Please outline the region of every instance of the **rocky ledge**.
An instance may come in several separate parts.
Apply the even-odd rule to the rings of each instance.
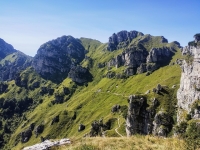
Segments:
[[[118,68],[122,66],[126,66],[128,68],[125,70],[125,74],[128,76],[138,73],[138,74],[146,72],[152,72],[162,66],[165,65],[169,64],[170,60],[174,53],[173,54],[173,49],[169,47],[156,48],[152,48],[149,53],[146,49],[143,48],[133,47],[132,48],[128,48],[119,55],[116,57],[111,59],[108,63],[108,68],[113,67],[114,67]]]
[[[133,39],[139,36],[145,35],[143,33],[136,31],[131,31],[129,32],[125,30],[124,30],[119,32],[116,34],[115,32],[110,38],[109,36],[109,40],[107,50],[111,51],[119,49],[127,46],[132,40]]]

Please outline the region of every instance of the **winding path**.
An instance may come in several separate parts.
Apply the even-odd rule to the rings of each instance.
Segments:
[[[122,135],[118,132],[118,128],[120,128],[120,118],[118,116],[118,126],[119,127],[115,128],[115,132],[120,136],[123,137],[123,135]]]

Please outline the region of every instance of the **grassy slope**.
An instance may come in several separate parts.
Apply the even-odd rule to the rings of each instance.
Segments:
[[[72,139],[72,144],[68,145],[65,145],[57,147],[51,148],[51,150],[67,150],[65,149],[72,150],[105,150],[103,149],[110,150],[114,150],[112,149],[119,150],[125,150],[123,149],[130,150],[142,150],[140,149],[149,150],[169,150],[173,149],[174,150],[178,150],[182,149],[182,150],[186,149],[184,141],[180,140],[176,138],[167,138],[167,139],[149,136],[145,136],[138,135],[128,138],[127,137],[119,138],[112,137],[108,138],[102,138],[98,137],[94,138],[85,138],[81,140],[77,139]]]
[[[176,98],[171,99],[176,91],[178,87],[181,71],[178,65],[167,66],[159,69],[148,76],[143,74],[132,76],[127,79],[114,79],[102,78],[102,74],[107,73],[107,67],[101,68],[97,68],[97,64],[107,62],[112,58],[121,53],[121,49],[114,52],[109,52],[105,49],[106,45],[94,40],[82,38],[81,40],[83,44],[88,51],[87,56],[91,58],[93,62],[93,66],[90,70],[94,77],[93,82],[89,83],[87,87],[83,86],[78,86],[76,91],[68,101],[60,104],[51,105],[50,101],[54,99],[54,96],[45,95],[45,96],[38,95],[40,88],[28,93],[28,94],[36,99],[36,100],[43,99],[43,103],[39,105],[36,109],[26,114],[27,120],[24,120],[10,139],[9,146],[10,146],[17,150],[25,146],[32,145],[40,141],[40,136],[44,137],[49,135],[50,138],[62,138],[67,137],[74,138],[72,137],[81,138],[85,134],[89,132],[91,123],[95,120],[103,118],[104,122],[111,118],[116,118],[112,125],[112,131],[107,131],[107,135],[118,136],[114,130],[117,126],[117,118],[120,118],[121,128],[117,130],[123,135],[125,135],[124,124],[125,120],[121,117],[120,113],[112,114],[111,111],[112,106],[116,104],[124,105],[128,105],[127,98],[130,94],[144,94],[148,90],[152,90],[159,83],[168,86],[166,89],[171,93],[171,95],[163,93],[163,95],[158,95],[151,92],[147,96],[149,100],[153,97],[158,97],[161,104],[158,110],[166,110],[171,109],[171,101],[176,102]],[[31,123],[34,122],[38,125],[42,123],[45,125],[44,132],[36,138],[34,134],[29,141],[24,144],[19,143],[17,146],[13,147],[18,136],[22,131],[28,128]],[[55,93],[62,93],[62,87],[71,87],[75,84],[69,79],[64,80],[61,84],[57,85],[54,84],[49,81],[47,83],[37,75],[31,72],[31,68],[23,73],[24,75],[28,73],[29,80],[35,78],[42,83],[42,85],[48,86],[48,85],[55,89]],[[11,81],[8,95],[1,95],[1,97],[9,97],[12,92],[13,96],[17,96],[16,92],[17,86],[11,87],[11,85],[15,83]],[[53,117],[59,114],[60,116],[60,121],[51,126],[50,124]],[[86,129],[82,132],[78,132],[78,127],[80,123],[86,125]],[[179,57],[180,53],[178,50],[172,61]],[[87,67],[89,62],[85,60],[82,65]],[[75,111],[77,115],[75,120],[71,119]],[[21,98],[27,91],[23,90],[20,96]],[[174,89],[171,88],[174,84],[178,86]],[[22,124],[26,124],[22,129]]]

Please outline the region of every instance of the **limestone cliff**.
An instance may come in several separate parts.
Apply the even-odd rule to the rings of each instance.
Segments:
[[[200,47],[188,46],[186,46],[186,47],[182,49],[182,54],[185,55],[185,60],[183,60],[181,65],[182,71],[180,82],[180,87],[177,92],[178,106],[178,112],[177,121],[180,122],[184,120],[185,120],[185,118],[186,114],[190,114],[192,118],[196,118],[197,114],[194,114],[191,112],[193,103],[197,100],[199,101],[200,99],[200,54]],[[198,113],[198,111],[194,111],[197,113]]]
[[[154,71],[160,67],[164,65],[167,65],[171,59],[174,53],[173,54],[173,49],[168,47],[158,48],[153,48],[148,52],[145,48],[133,47],[132,48],[128,48],[123,51],[122,54],[121,54],[116,57],[111,59],[108,63],[108,67],[112,67],[113,66],[117,68],[121,67],[122,66],[126,66],[127,68],[125,71],[126,75],[131,76],[129,75],[133,75],[137,73],[143,73],[148,71],[150,72]]]
[[[170,43],[169,44],[167,39],[162,36],[153,36],[149,34],[144,35],[143,33],[136,31],[131,31],[129,32],[125,31],[121,31],[116,34],[113,34],[109,39],[108,43],[107,50],[111,51],[120,49],[123,50],[122,53],[113,58],[108,62],[106,62],[109,70],[113,67],[120,68],[118,67],[125,66],[125,69],[123,73],[121,71],[121,75],[125,74],[126,76],[130,76],[136,74],[145,73],[143,72],[148,72],[147,75],[161,67],[169,64],[172,57],[176,51],[178,49],[182,46],[179,45],[181,44],[176,41]],[[109,78],[113,76],[110,72],[108,72],[107,77]]]

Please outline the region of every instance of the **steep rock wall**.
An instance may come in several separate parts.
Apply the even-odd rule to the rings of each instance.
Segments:
[[[177,121],[180,122],[184,120],[185,119],[185,115],[190,113],[192,105],[196,100],[200,100],[200,48],[198,47],[190,46],[186,46],[186,47],[182,49],[182,54],[185,55],[186,55],[186,59],[182,61],[181,68],[182,68],[182,72],[180,82],[180,87],[177,92],[178,106],[178,112]],[[191,114],[193,118],[195,115],[195,114]]]

